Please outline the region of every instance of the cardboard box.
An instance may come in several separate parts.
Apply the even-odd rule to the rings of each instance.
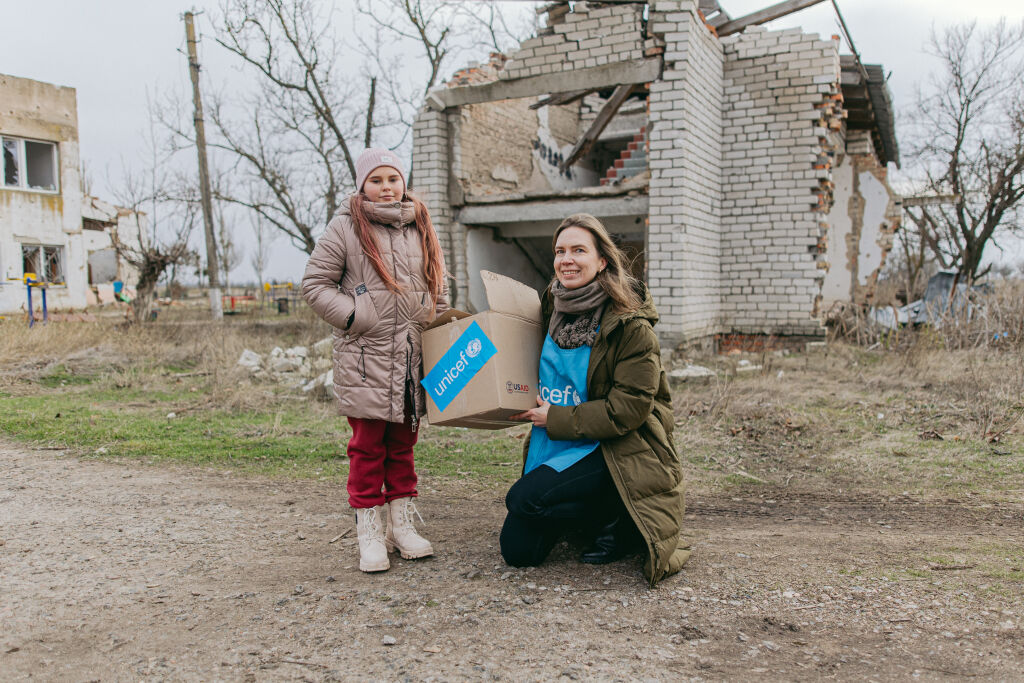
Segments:
[[[457,310],[449,311],[426,328],[422,337],[424,372],[423,384],[427,397],[427,416],[432,425],[457,426],[481,429],[500,429],[523,423],[509,420],[509,416],[536,406],[539,359],[543,337],[540,322],[541,313],[539,295],[533,288],[510,278],[488,271],[480,271],[490,310],[473,315]]]

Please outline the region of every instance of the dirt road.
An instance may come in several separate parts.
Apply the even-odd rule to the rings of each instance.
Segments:
[[[785,497],[713,497],[694,490],[688,516],[695,553],[686,571],[649,591],[641,579],[637,560],[597,568],[576,563],[566,543],[544,567],[523,571],[504,566],[496,548],[504,491],[462,482],[422,480],[420,506],[438,554],[430,560],[397,563],[384,576],[359,573],[353,535],[329,542],[353,526],[344,502],[343,485],[234,476],[224,470],[180,469],[86,460],[0,443],[0,680],[516,680],[894,680],[1021,680],[1024,676],[1024,598],[1020,590],[1024,506],[791,494]]]

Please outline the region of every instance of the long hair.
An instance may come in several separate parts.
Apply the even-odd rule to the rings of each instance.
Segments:
[[[552,247],[554,251],[558,237],[563,230],[572,227],[577,227],[587,230],[592,236],[600,256],[606,260],[607,266],[594,277],[612,301],[614,310],[619,313],[626,313],[638,310],[643,303],[638,292],[641,283],[629,273],[627,256],[614,242],[604,225],[594,216],[582,213],[572,215],[565,219],[556,229],[552,239]]]
[[[415,226],[419,234],[423,258],[423,273],[434,305],[443,293],[445,275],[442,251],[426,205],[407,190],[404,199],[412,202],[414,206]],[[391,291],[400,292],[401,288],[383,259],[363,203],[369,201],[362,192],[356,192],[350,197],[349,206],[356,232],[364,253],[383,282]]]

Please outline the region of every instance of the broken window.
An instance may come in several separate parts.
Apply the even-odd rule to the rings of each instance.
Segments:
[[[88,272],[89,284],[103,284],[112,282],[118,279],[118,261],[116,251],[113,247],[100,250],[94,251],[89,254],[87,263],[88,267]]]
[[[22,245],[23,257],[23,275],[32,275],[34,280],[54,284],[64,284],[64,268],[63,247],[46,245]]]
[[[4,186],[18,188],[53,192],[57,190],[58,167],[57,160],[57,147],[55,143],[3,137],[2,141],[3,151],[3,172]]]
[[[27,186],[31,189],[39,189],[49,191],[56,191],[56,147],[53,143],[29,141],[24,142],[25,149]]]
[[[19,157],[18,141],[7,138],[3,138],[4,185],[9,186],[14,186],[16,187],[20,185],[19,174],[19,165],[18,161]]]

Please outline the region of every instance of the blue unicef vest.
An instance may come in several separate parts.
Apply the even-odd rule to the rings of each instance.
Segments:
[[[545,339],[540,360],[539,389],[541,398],[553,405],[573,407],[587,400],[586,380],[591,351],[590,345],[569,349],[559,348],[548,334]],[[533,426],[524,473],[528,473],[541,465],[546,465],[560,472],[573,465],[598,447],[600,441],[587,439],[567,441],[550,439],[545,428]]]

